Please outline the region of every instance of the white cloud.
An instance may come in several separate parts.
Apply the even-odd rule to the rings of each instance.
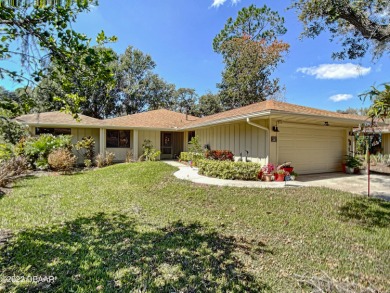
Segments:
[[[298,68],[296,72],[301,72],[308,75],[315,76],[316,79],[342,79],[355,78],[369,74],[371,71],[371,67],[364,67],[350,63],[344,64],[323,64],[316,66],[310,67],[306,67]]]
[[[353,95],[349,94],[336,94],[338,95],[334,95],[329,98],[331,100],[335,102],[345,101],[350,99],[353,98]]]
[[[213,0],[212,8],[213,7],[218,7],[224,4],[227,0]],[[242,0],[231,0],[232,4],[236,4]]]

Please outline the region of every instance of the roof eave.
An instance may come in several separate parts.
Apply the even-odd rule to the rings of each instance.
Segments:
[[[266,110],[267,111],[261,111],[248,114],[244,114],[226,118],[209,121],[202,123],[193,125],[191,124],[187,126],[181,127],[182,130],[189,129],[199,128],[202,127],[225,123],[234,122],[241,120],[245,120],[247,118],[251,118],[262,117],[270,115],[270,111]]]

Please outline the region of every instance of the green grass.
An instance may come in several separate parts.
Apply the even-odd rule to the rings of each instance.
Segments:
[[[132,292],[199,292],[203,291],[220,292],[291,292],[312,291],[310,285],[298,282],[302,277],[308,279],[326,275],[334,281],[363,287],[372,287],[384,292],[390,289],[390,203],[323,188],[258,189],[203,186],[176,179],[172,174],[176,169],[163,163],[162,162],[122,164],[74,175],[31,177],[17,182],[11,193],[0,198],[0,229],[12,231],[13,237],[0,250],[0,292],[50,291],[55,292]],[[55,283],[9,282],[9,276],[56,276]]]

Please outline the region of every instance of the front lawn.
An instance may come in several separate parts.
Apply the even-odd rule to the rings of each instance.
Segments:
[[[17,182],[11,193],[0,197],[0,292],[50,291],[57,292],[132,292],[178,292],[225,291],[279,292],[312,291],[314,286],[336,290],[334,285],[357,293],[365,288],[374,288],[381,292],[389,291],[390,285],[390,202],[363,198],[343,192],[320,188],[258,189],[203,186],[176,179],[172,174],[177,169],[160,162],[122,164],[74,175],[31,177]],[[8,243],[2,245],[1,236],[13,233]],[[39,275],[42,282],[30,282],[25,278]],[[54,276],[55,282],[45,282],[43,276]]]

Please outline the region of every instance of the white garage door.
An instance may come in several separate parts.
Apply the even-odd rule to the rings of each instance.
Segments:
[[[311,128],[284,126],[280,125],[279,130],[277,143],[278,147],[278,160],[279,164],[285,162],[292,162],[295,171],[299,174],[321,173],[330,172],[341,171],[341,163],[346,152],[346,138],[345,130],[330,128]]]

